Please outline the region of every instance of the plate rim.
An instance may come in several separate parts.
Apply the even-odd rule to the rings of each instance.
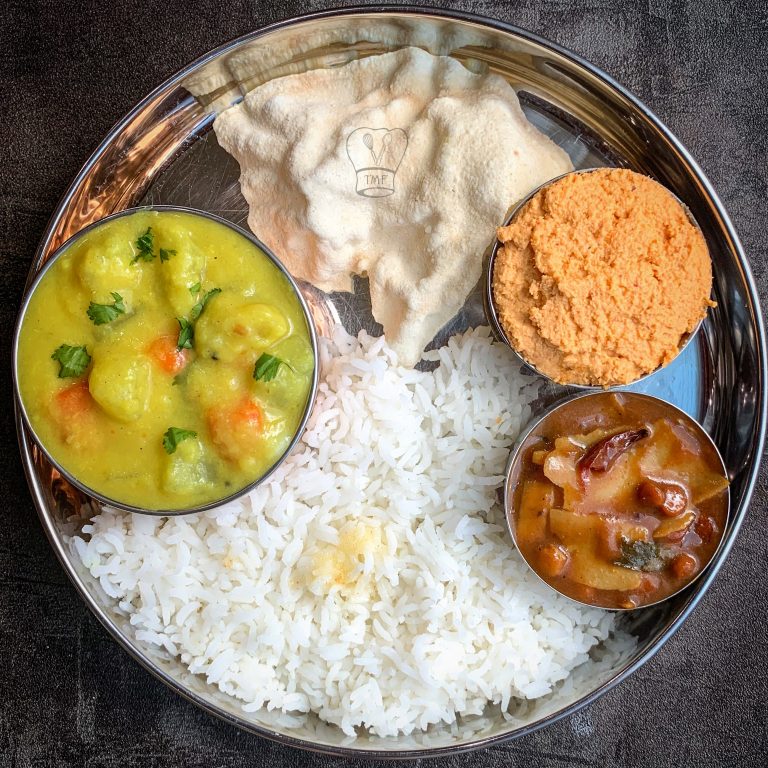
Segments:
[[[198,57],[161,82],[115,123],[78,172],[56,204],[30,265],[24,295],[50,249],[50,243],[62,214],[85,177],[113,141],[134,118],[163,91],[179,82],[193,71],[246,41],[253,41],[282,29],[317,20],[348,16],[418,16],[466,22],[519,37],[565,57],[601,80],[633,105],[658,131],[679,155],[702,187],[722,221],[722,227],[732,242],[751,304],[749,309],[756,336],[758,394],[756,416],[758,424],[753,443],[753,461],[746,480],[743,497],[734,514],[733,528],[728,538],[678,615],[664,628],[655,643],[590,693],[537,721],[509,732],[480,738],[466,743],[389,750],[319,744],[243,720],[228,712],[216,708],[168,675],[148,657],[139,652],[93,599],[79,575],[71,565],[52,523],[44,498],[33,470],[32,444],[20,417],[18,405],[14,402],[17,435],[25,474],[37,513],[50,544],[75,589],[109,635],[141,666],[183,698],[228,724],[245,731],[291,747],[334,756],[388,760],[431,758],[462,754],[508,742],[527,735],[580,711],[623,681],[652,658],[680,628],[709,589],[732,548],[748,510],[761,466],[768,418],[768,346],[757,287],[741,241],[723,204],[706,175],[683,144],[643,102],[601,69],[567,48],[509,22],[462,10],[402,4],[382,5],[353,5],[287,17],[256,28],[218,46]]]

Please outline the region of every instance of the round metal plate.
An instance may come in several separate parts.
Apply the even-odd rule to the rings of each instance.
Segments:
[[[73,182],[55,212],[31,267],[30,280],[55,248],[81,228],[110,213],[143,203],[195,206],[245,226],[247,206],[239,191],[237,163],[219,147],[211,128],[215,115],[260,83],[286,74],[341,65],[351,60],[412,45],[454,57],[474,71],[492,71],[506,78],[516,89],[528,118],[569,153],[576,168],[619,164],[649,174],[672,190],[690,209],[706,236],[714,263],[714,294],[718,303],[694,341],[669,367],[632,388],[668,399],[701,422],[719,446],[731,478],[732,512],[721,550],[702,578],[685,592],[657,606],[623,615],[623,626],[637,636],[637,649],[601,674],[575,672],[565,687],[541,701],[520,703],[509,720],[490,710],[486,715],[461,719],[454,728],[438,728],[395,740],[362,736],[351,744],[338,729],[309,716],[290,729],[274,712],[243,713],[240,704],[189,672],[177,659],[136,639],[128,619],[72,554],[66,541],[93,512],[92,502],[67,484],[36,449],[17,418],[20,447],[34,501],[53,548],[82,597],[115,639],[137,660],[177,692],[230,723],[289,745],[339,754],[375,757],[429,757],[486,746],[529,732],[570,713],[599,696],[650,658],[682,623],[711,582],[730,549],[748,507],[765,435],[766,405],[766,348],[756,291],[742,248],[721,203],[691,156],[649,110],[599,70],[570,53],[512,26],[469,14],[391,6],[379,12],[364,8],[326,12],[275,24],[212,51],[157,88],[114,128]],[[354,293],[326,295],[307,285],[302,286],[321,333],[339,319],[352,332],[362,327],[376,331],[365,281],[356,281]],[[459,314],[434,340],[439,345],[458,330],[484,322],[480,284]],[[541,408],[569,393],[561,387],[541,384]]]

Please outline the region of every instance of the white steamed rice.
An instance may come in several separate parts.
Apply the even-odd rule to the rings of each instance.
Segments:
[[[504,347],[491,343],[485,328],[455,338],[432,356],[440,364],[433,373],[400,368],[383,338],[350,337],[339,329],[333,342],[323,341],[321,383],[314,412],[303,440],[269,481],[240,501],[192,517],[156,518],[105,509],[71,541],[76,554],[129,618],[139,641],[161,647],[226,693],[243,700],[247,712],[264,707],[292,713],[313,711],[352,737],[359,726],[385,737],[484,712],[490,703],[506,711],[511,700],[543,697],[589,658],[588,652],[613,632],[613,614],[583,607],[553,593],[530,572],[513,548],[496,497],[511,442],[527,418],[531,391]]]

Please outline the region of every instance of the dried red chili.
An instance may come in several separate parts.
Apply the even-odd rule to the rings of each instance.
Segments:
[[[645,428],[635,430],[628,430],[611,435],[595,443],[579,461],[577,466],[582,483],[586,485],[590,472],[596,472],[600,473],[608,471],[615,463],[619,457],[638,441],[649,436],[651,432]]]

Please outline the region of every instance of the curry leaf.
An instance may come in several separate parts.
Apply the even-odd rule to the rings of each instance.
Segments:
[[[666,554],[656,543],[639,540],[632,540],[622,537],[621,544],[621,557],[613,564],[638,571],[653,572],[662,570],[666,563]]]

